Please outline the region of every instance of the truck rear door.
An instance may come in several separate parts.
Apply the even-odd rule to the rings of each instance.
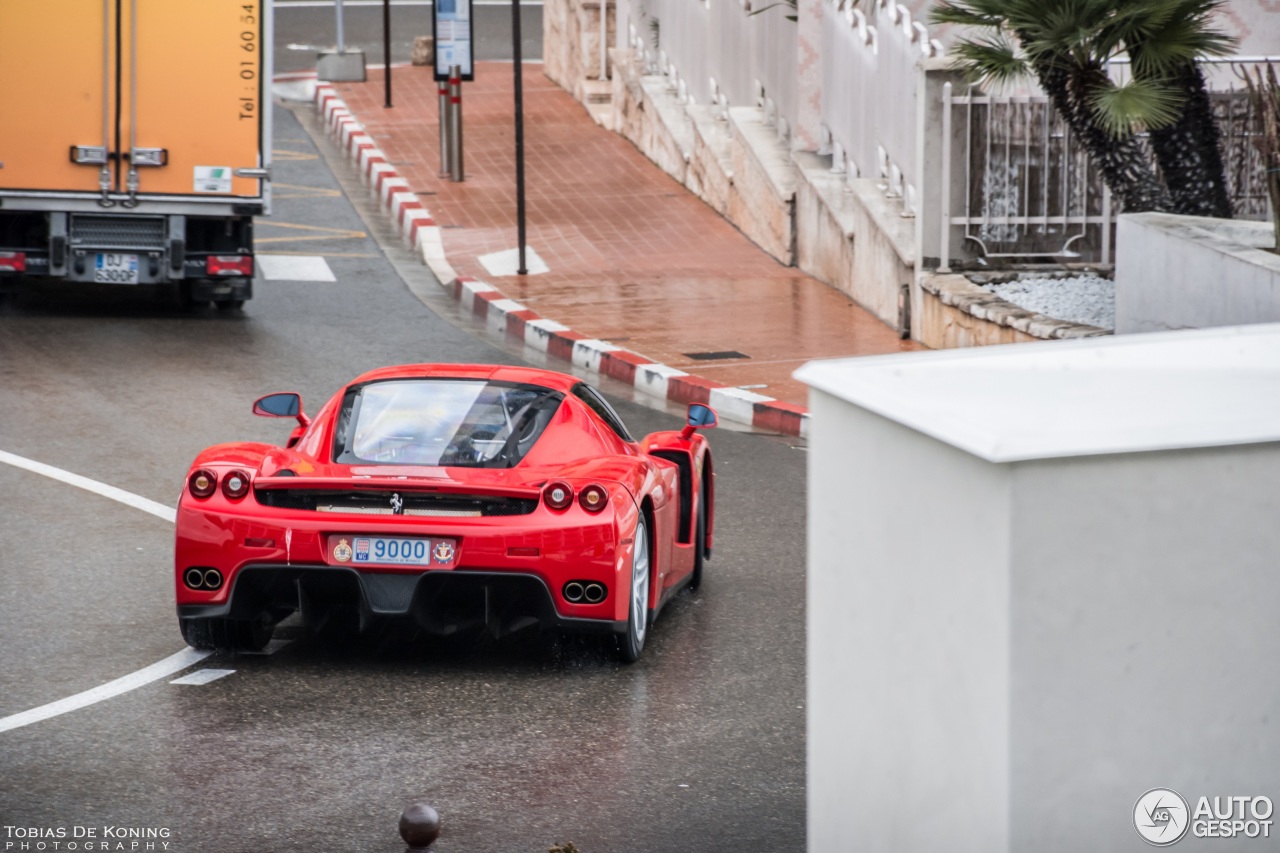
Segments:
[[[0,33],[5,34],[0,60],[0,119],[0,188],[60,192],[99,192],[101,180],[114,181],[113,174],[98,167],[75,163],[71,153],[72,146],[98,147],[105,156],[113,144],[116,59],[114,33],[117,21],[117,3],[100,0],[3,0],[0,4]]]
[[[264,110],[265,75],[269,74],[270,0],[0,0],[0,32],[7,34],[0,55],[0,78],[9,81],[0,91],[0,189],[156,197],[267,202],[268,186],[263,177],[269,164],[269,110]]]

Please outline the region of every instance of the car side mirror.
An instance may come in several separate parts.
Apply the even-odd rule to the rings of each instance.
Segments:
[[[293,392],[286,392],[267,395],[260,398],[253,403],[253,413],[258,416],[271,417],[294,417],[303,428],[310,424],[310,419],[303,413],[301,396]]]
[[[715,410],[705,404],[691,403],[687,411],[687,423],[682,432],[682,437],[687,439],[692,436],[695,430],[701,428],[709,428],[718,425],[718,418]]]

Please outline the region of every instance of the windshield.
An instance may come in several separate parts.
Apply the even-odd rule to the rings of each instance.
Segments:
[[[334,459],[341,463],[373,463],[428,466],[511,467],[519,463],[539,437],[564,397],[558,392],[534,385],[489,382],[484,380],[416,379],[375,382],[349,391],[338,414],[335,436]]]

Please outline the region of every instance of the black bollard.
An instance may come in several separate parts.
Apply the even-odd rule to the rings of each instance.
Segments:
[[[404,809],[399,822],[399,831],[402,838],[408,846],[405,853],[424,853],[439,836],[441,823],[439,815],[433,807],[423,801],[409,805]]]

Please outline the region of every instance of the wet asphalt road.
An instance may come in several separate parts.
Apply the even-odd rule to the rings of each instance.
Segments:
[[[164,827],[176,851],[400,851],[396,822],[403,806],[420,797],[434,804],[445,818],[440,853],[541,850],[571,840],[584,852],[798,850],[804,846],[804,452],[785,439],[718,430],[710,433],[719,478],[716,550],[701,592],[683,595],[663,612],[640,663],[624,668],[588,639],[515,636],[496,643],[471,637],[443,645],[392,626],[345,647],[324,645],[287,626],[279,632],[291,642],[272,656],[209,657],[198,668],[233,668],[234,674],[198,687],[157,682],[82,710],[0,734],[0,850],[7,850],[3,827]],[[405,253],[380,248],[292,112],[277,109],[276,215],[259,229],[260,251],[325,254],[337,283],[262,281],[243,314],[183,313],[162,294],[139,289],[71,291],[0,300],[0,449],[66,469],[172,506],[191,458],[208,443],[240,439],[284,441],[287,425],[251,416],[248,403],[265,392],[298,389],[313,412],[336,386],[374,365],[426,360],[519,362],[520,356],[431,311],[412,294],[391,263]],[[172,609],[172,526],[152,515],[0,463],[0,718],[134,672],[183,648]],[[612,396],[634,434],[674,427],[678,418]]]

